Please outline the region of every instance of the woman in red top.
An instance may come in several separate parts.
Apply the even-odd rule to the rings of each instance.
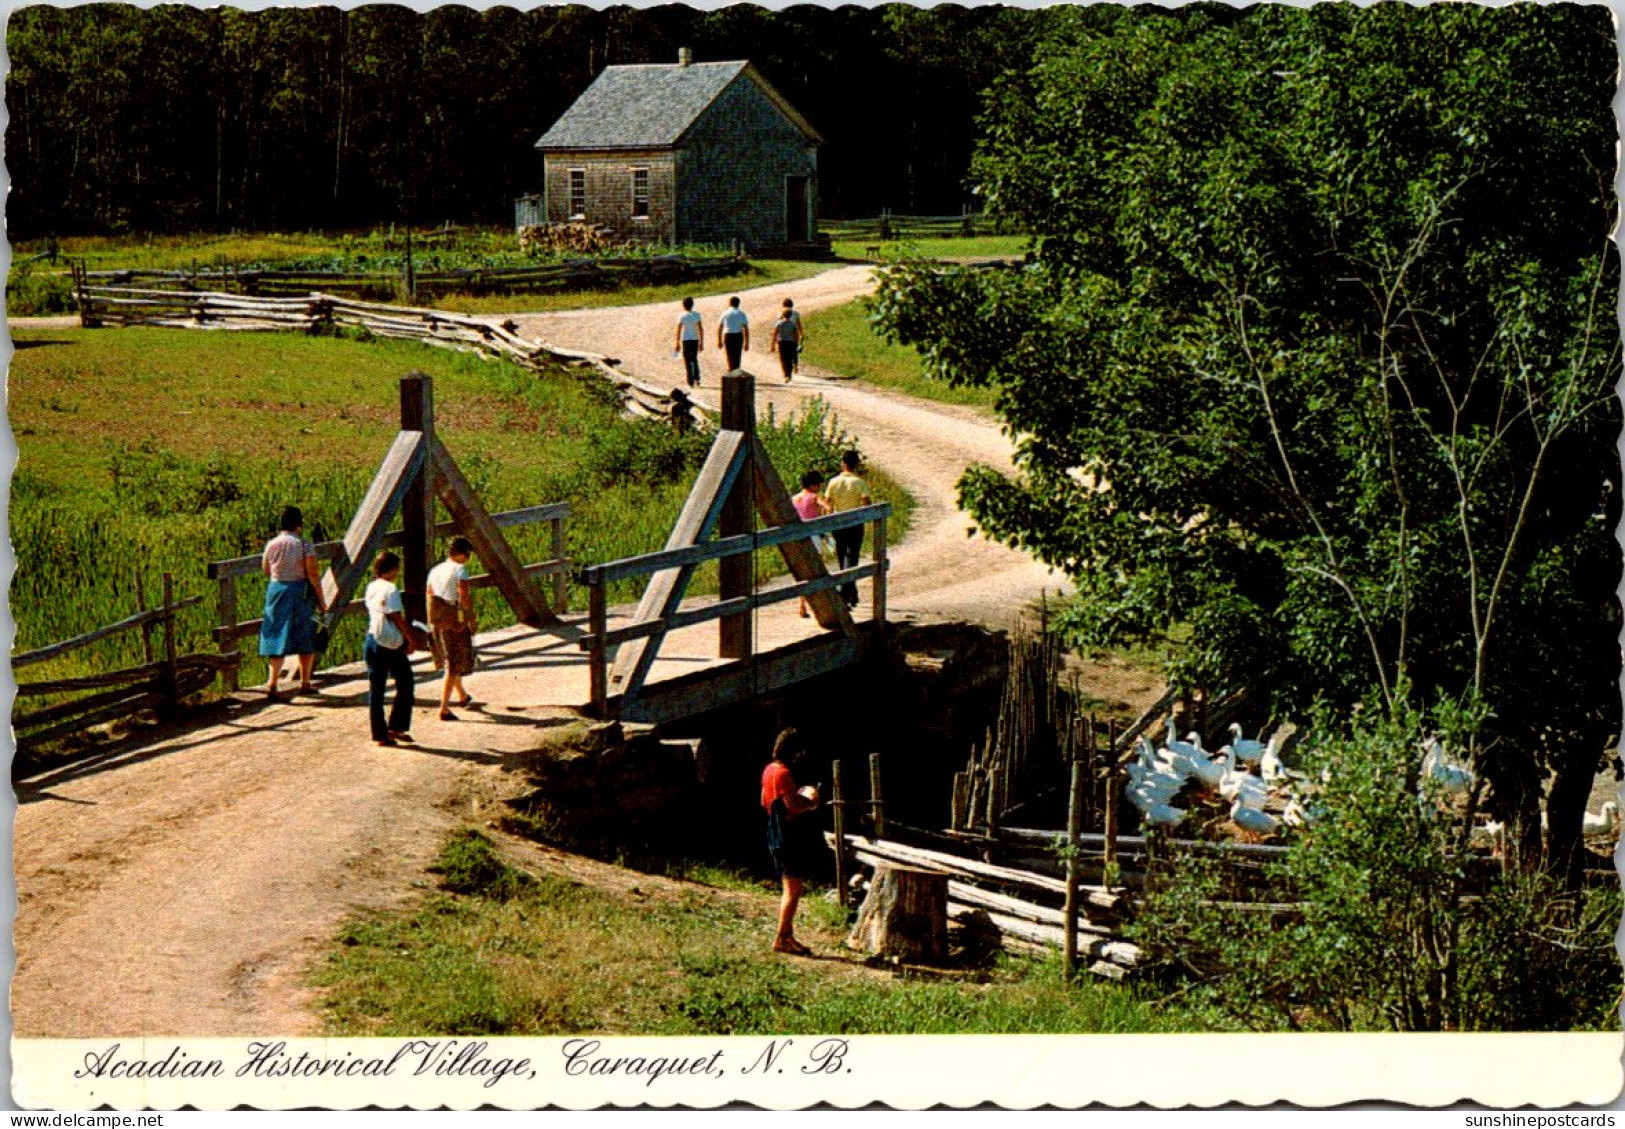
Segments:
[[[771,758],[762,775],[761,802],[767,817],[767,844],[781,878],[783,889],[776,936],[773,945],[774,951],[798,955],[811,955],[811,950],[793,936],[794,919],[806,880],[815,864],[818,830],[815,822],[806,815],[818,807],[819,799],[816,788],[796,789],[789,762],[798,759],[803,749],[797,731],[788,727],[777,736]]]

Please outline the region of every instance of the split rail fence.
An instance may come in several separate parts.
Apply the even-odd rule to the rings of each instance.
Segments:
[[[661,285],[727,276],[745,270],[746,262],[734,256],[696,257],[668,255],[663,256],[569,260],[558,264],[430,270],[411,269],[374,272],[239,268],[227,265],[212,268],[92,270],[76,265],[71,269],[76,290],[83,287],[148,285],[153,288],[182,292],[209,289],[245,296],[276,297],[301,296],[313,290],[344,292],[353,297],[390,297],[403,290],[414,297],[458,293],[479,295],[517,291],[535,292],[613,289],[622,286]]]
[[[18,707],[11,718],[21,751],[68,733],[131,716],[145,710],[173,711],[182,699],[207,687],[221,670],[235,673],[236,656],[177,653],[175,613],[201,602],[201,595],[175,600],[172,574],[164,573],[162,603],[153,609],[144,608],[120,621],[50,645],[11,656],[11,665],[20,678],[17,690]],[[21,681],[21,671],[132,631],[142,632],[144,662],[134,667],[73,678]],[[29,698],[79,694],[90,693],[33,711],[22,711],[20,703]],[[137,573],[138,603],[145,603]],[[153,638],[161,633],[161,653]]]
[[[319,335],[340,328],[363,330],[376,337],[407,339],[455,350],[477,352],[505,359],[540,372],[549,362],[591,366],[618,388],[626,413],[651,419],[670,416],[671,393],[622,373],[615,358],[535,342],[519,336],[515,322],[494,323],[484,319],[416,307],[362,302],[316,291],[300,297],[270,298],[222,292],[93,285],[84,281],[76,287],[81,323],[88,328],[135,325],[220,331],[296,331]],[[698,401],[691,401],[691,410],[700,422],[711,421],[715,411]]]

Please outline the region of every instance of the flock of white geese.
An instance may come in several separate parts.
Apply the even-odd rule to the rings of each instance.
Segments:
[[[1305,777],[1283,765],[1276,736],[1267,742],[1244,737],[1238,723],[1230,726],[1232,740],[1215,754],[1203,749],[1199,734],[1191,732],[1178,739],[1174,715],[1166,719],[1164,741],[1160,748],[1142,735],[1136,742],[1137,756],[1128,764],[1126,793],[1148,826],[1173,827],[1185,821],[1190,810],[1172,803],[1194,781],[1204,793],[1216,793],[1229,807],[1228,820],[1248,836],[1262,837],[1276,834],[1283,825],[1303,827],[1311,821],[1299,788]]]
[[[1166,717],[1164,741],[1159,748],[1143,735],[1136,740],[1136,757],[1128,764],[1126,793],[1147,826],[1174,827],[1184,822],[1192,811],[1173,802],[1182,796],[1196,798],[1206,808],[1228,806],[1228,820],[1245,838],[1259,839],[1279,834],[1283,826],[1302,829],[1313,822],[1313,806],[1305,801],[1316,789],[1303,774],[1283,765],[1277,733],[1266,741],[1244,737],[1240,724],[1230,724],[1231,741],[1213,754],[1204,749],[1196,731],[1178,739],[1175,715]],[[1448,802],[1467,797],[1477,781],[1472,769],[1453,760],[1438,737],[1423,742],[1419,800],[1431,796]],[[1608,802],[1597,815],[1587,811],[1582,832],[1588,836],[1617,832],[1619,824],[1618,804]],[[1494,840],[1503,829],[1492,823],[1485,828]]]

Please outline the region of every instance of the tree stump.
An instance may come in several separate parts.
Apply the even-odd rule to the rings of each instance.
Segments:
[[[889,863],[878,865],[857,921],[847,942],[849,947],[874,955],[922,963],[943,963],[947,955],[947,894],[949,874]]]

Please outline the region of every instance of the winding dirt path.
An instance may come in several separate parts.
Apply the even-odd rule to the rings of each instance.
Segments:
[[[963,619],[1009,627],[1029,603],[1062,587],[1064,579],[1018,552],[967,533],[971,523],[956,507],[956,485],[966,466],[977,461],[1010,472],[1011,444],[987,415],[968,408],[925,401],[865,386],[818,367],[817,339],[809,341],[809,357],[791,384],[782,383],[777,358],[768,352],[768,331],[786,296],[805,314],[852,301],[873,289],[872,269],[864,265],[835,269],[805,280],[740,291],[741,307],[751,319],[752,347],[742,366],[755,375],[759,411],[774,407],[781,416],[808,398],[820,395],[832,405],[841,427],[856,438],[869,461],[888,472],[916,499],[914,525],[905,541],[893,548],[888,609],[897,616]],[[568,348],[609,353],[627,373],[653,383],[679,388],[683,380],[681,363],[670,352],[679,307],[673,303],[518,316],[522,335]],[[695,300],[707,332],[700,401],[717,406],[724,360],[714,345],[715,326],[728,301],[722,296]],[[787,477],[800,469],[780,468]]]
[[[469,681],[484,705],[447,724],[424,707],[436,684],[421,670],[415,747],[383,750],[366,741],[365,686],[355,668],[331,672],[319,695],[270,706],[246,693],[187,723],[128,738],[81,762],[20,781],[13,847],[19,902],[14,934],[18,957],[11,1002],[19,1037],[305,1034],[321,1029],[303,979],[345,917],[359,908],[388,906],[412,895],[447,830],[490,809],[516,787],[503,763],[570,715],[538,689],[538,680],[564,659],[509,631],[485,642],[500,658]],[[871,285],[867,267],[742,293],[760,336],[746,366],[759,374],[759,400],[785,411],[813,393],[825,397],[874,462],[892,474],[918,501],[914,530],[893,552],[890,593],[893,615],[1009,623],[1023,604],[1061,581],[1017,553],[966,535],[966,521],[954,508],[954,484],[971,460],[1008,466],[1008,441],[977,413],[868,390],[816,369],[817,349],[792,386],[781,384],[765,347],[766,327],[784,295],[808,312],[850,300]],[[628,372],[673,385],[682,378],[669,353],[675,312],[665,305],[521,317],[526,335],[619,356]],[[715,401],[721,354],[708,349],[703,397]],[[724,300],[704,299],[698,305],[712,327]]]

